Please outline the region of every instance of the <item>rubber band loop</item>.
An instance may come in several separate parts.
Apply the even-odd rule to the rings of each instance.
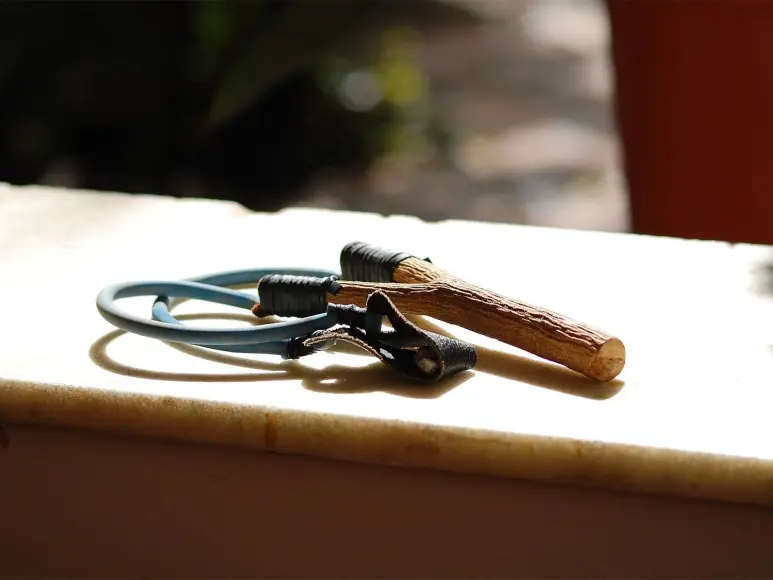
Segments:
[[[165,281],[150,281],[119,283],[105,287],[99,294],[96,301],[97,309],[104,318],[119,329],[150,338],[193,345],[230,352],[273,354],[288,358],[287,347],[290,339],[334,326],[338,320],[337,314],[333,308],[320,314],[292,321],[267,324],[250,328],[216,329],[184,324],[171,315],[170,309],[183,298],[203,300],[250,310],[259,303],[256,295],[227,288],[249,284],[256,284],[264,276],[275,274],[322,277],[337,276],[333,271],[310,269],[281,269],[257,269],[222,272],[175,282]],[[122,309],[116,304],[117,300],[140,296],[156,296],[152,309],[152,320],[136,316]]]

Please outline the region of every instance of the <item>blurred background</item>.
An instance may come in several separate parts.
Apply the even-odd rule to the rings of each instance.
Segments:
[[[229,199],[259,211],[298,206],[409,214],[430,220],[456,218],[619,231],[628,230],[627,199],[621,174],[611,95],[612,79],[608,15],[602,0],[225,0],[202,2],[0,2],[0,182]]]

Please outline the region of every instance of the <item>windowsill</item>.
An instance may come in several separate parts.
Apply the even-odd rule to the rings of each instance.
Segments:
[[[552,481],[773,506],[773,427],[768,419],[773,371],[769,329],[773,326],[773,287],[768,270],[773,254],[767,247],[465,222],[424,223],[412,218],[311,210],[254,215],[232,203],[0,186],[2,268],[0,272],[0,315],[4,338],[0,358],[0,421],[47,424],[387,464]],[[629,360],[617,383],[601,385],[488,339],[445,325],[454,335],[480,345],[478,370],[438,388],[405,387],[377,362],[351,353],[317,353],[303,362],[283,362],[270,357],[203,356],[156,341],[117,332],[95,311],[94,298],[102,286],[127,279],[173,279],[235,268],[285,266],[336,268],[341,246],[356,239],[431,256],[434,263],[490,289],[553,309],[617,334],[626,344]],[[223,311],[187,302],[178,312],[198,313]],[[127,303],[137,313],[148,312],[150,299]]]

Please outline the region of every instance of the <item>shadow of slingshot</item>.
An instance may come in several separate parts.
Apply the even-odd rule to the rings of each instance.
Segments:
[[[594,381],[560,365],[547,361],[536,360],[523,356],[475,345],[477,356],[476,371],[579,397],[597,400],[606,400],[618,394],[626,384],[618,378],[605,383]],[[458,338],[425,316],[409,316],[412,322],[426,330],[452,338]]]
[[[286,380],[299,380],[304,388],[318,392],[349,394],[379,391],[411,398],[437,398],[472,377],[472,373],[468,371],[450,377],[436,384],[422,384],[409,382],[378,361],[359,368],[336,364],[317,369],[306,366],[295,360],[284,360],[274,363],[220,351],[180,343],[164,342],[168,346],[186,354],[217,363],[248,370],[252,372],[199,373],[163,371],[132,366],[112,358],[107,351],[110,344],[127,333],[122,330],[115,330],[105,335],[93,343],[89,351],[89,358],[101,368],[120,375],[156,380],[206,382],[255,382]],[[248,315],[225,313],[177,315],[177,320],[231,320],[245,322],[255,325],[266,323],[269,319],[260,320]],[[362,350],[351,347],[342,348],[336,347],[336,351],[365,354]]]

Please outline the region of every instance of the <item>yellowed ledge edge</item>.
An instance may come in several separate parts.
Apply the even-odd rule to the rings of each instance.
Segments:
[[[231,446],[341,460],[539,481],[773,507],[773,461],[568,439],[444,427],[298,411],[234,405],[230,403],[14,382],[13,388],[0,384],[0,422],[79,428],[112,434]]]

